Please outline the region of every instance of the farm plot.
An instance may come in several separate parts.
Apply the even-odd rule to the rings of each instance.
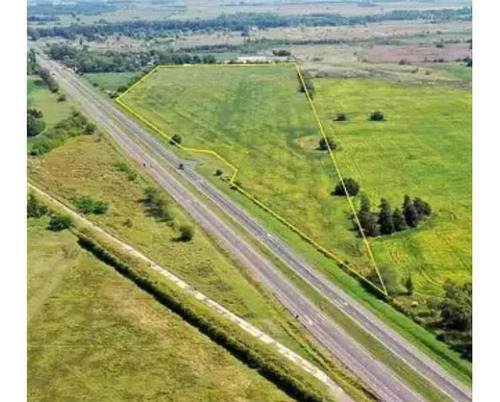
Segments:
[[[316,80],[317,94],[315,102],[327,129],[342,146],[342,151],[336,154],[343,174],[359,180],[364,191],[372,200],[372,204],[378,205],[381,197],[387,198],[393,207],[400,207],[405,194],[427,200],[433,208],[433,215],[429,222],[415,229],[373,239],[372,243],[377,261],[394,266],[406,274],[412,274],[417,283],[416,289],[421,292],[434,294],[448,277],[459,282],[471,281],[472,251],[472,102],[470,90],[439,86],[402,85],[383,81],[358,79],[346,80]],[[384,122],[371,122],[368,118],[373,110],[381,110],[385,116]],[[349,121],[338,123],[331,118],[337,113],[345,113]]]
[[[332,252],[358,272],[366,274],[371,268],[366,249],[353,227],[349,206],[344,197],[333,196],[332,191],[337,181],[337,174],[327,153],[318,149],[320,134],[304,93],[300,93],[300,88],[294,67],[283,66],[198,66],[159,69],[124,95],[120,100],[168,135],[179,134],[185,147],[203,148],[215,151],[238,168],[237,180],[243,188],[289,222]],[[417,291],[438,292],[437,281],[429,281],[429,271],[442,269],[439,265],[455,248],[467,243],[467,239],[461,238],[461,243],[454,243],[454,236],[448,237],[436,230],[441,222],[445,231],[450,217],[438,210],[435,218],[422,229],[398,235],[402,240],[396,248],[392,241],[375,239],[379,264],[392,264],[403,273],[414,272]],[[377,180],[366,179],[360,172],[365,172],[364,155],[360,160],[349,148],[350,144],[339,134],[340,148],[336,153],[340,159],[351,155],[352,166],[342,173],[358,179],[367,194],[383,194],[396,204],[396,194],[407,193],[427,199],[437,208],[444,203],[445,195],[435,202],[432,186],[423,191],[421,186],[414,186],[410,183],[389,194],[383,187],[378,191]],[[457,119],[456,126],[463,128],[463,110],[467,113],[467,102],[460,98],[461,109],[446,102],[450,93],[441,95],[441,88],[428,89],[433,100],[423,113],[437,114],[436,103],[445,102],[445,108]],[[415,239],[427,230],[446,243],[446,249],[438,253],[441,257],[421,259],[423,242],[417,243]],[[199,163],[198,168],[220,186],[227,186],[225,182],[232,173],[226,168],[219,178],[213,173],[221,166],[212,158],[191,154]],[[330,117],[332,96],[338,80],[319,80],[318,102],[325,118]],[[364,109],[371,106],[362,91],[352,101],[360,120],[365,121]],[[395,133],[415,117],[408,106],[400,127],[394,122],[381,124],[390,125]],[[452,140],[454,127],[440,125],[445,144]],[[438,188],[434,191],[444,192],[439,180],[446,180],[447,174],[443,172],[430,182]],[[414,147],[425,145],[420,151],[425,157],[429,146],[423,140],[412,143]],[[366,165],[369,176],[377,177],[377,165]],[[452,255],[446,266],[454,265],[458,257]],[[467,257],[460,257],[461,267],[467,267]],[[419,154],[415,153],[411,160],[418,165]],[[401,96],[407,96],[408,90],[404,88],[400,90]],[[457,156],[463,149],[455,144]],[[468,186],[466,175],[461,189]],[[401,175],[401,165],[393,175]],[[390,181],[391,170],[384,176]],[[381,83],[366,81],[376,87]],[[451,157],[445,155],[443,164]],[[398,102],[393,97],[387,102]],[[371,125],[364,129],[369,134]],[[379,132],[382,125],[374,126]],[[388,97],[398,94],[388,92]],[[345,127],[353,126],[350,121]]]

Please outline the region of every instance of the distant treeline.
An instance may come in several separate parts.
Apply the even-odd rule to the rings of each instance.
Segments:
[[[345,16],[338,14],[281,15],[270,13],[239,13],[228,15],[224,14],[213,19],[201,20],[173,20],[151,21],[131,21],[106,23],[90,25],[73,25],[65,27],[28,28],[28,34],[30,38],[35,39],[42,37],[61,37],[72,39],[82,36],[89,40],[95,40],[101,37],[116,34],[132,37],[141,38],[154,37],[175,32],[194,32],[223,30],[238,31],[245,35],[253,28],[264,29],[271,28],[305,26],[323,26],[354,25],[372,23],[390,20],[423,20],[432,21],[455,20],[472,20],[472,10],[470,6],[459,9],[417,10],[396,10],[385,13],[373,15]]]
[[[212,64],[216,62],[216,58],[210,54],[204,54],[200,55],[181,52],[175,52],[164,50],[153,50],[141,52],[130,52],[126,53],[114,51],[98,52],[93,52],[86,49],[81,49],[64,44],[54,44],[48,47],[47,52],[52,59],[61,61],[68,67],[73,68],[82,73],[111,72],[136,71],[153,65],[164,64]]]

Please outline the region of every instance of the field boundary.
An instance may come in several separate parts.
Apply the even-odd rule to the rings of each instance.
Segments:
[[[121,98],[160,69],[179,68],[189,68],[193,65],[160,65],[155,67],[129,87],[114,100],[128,112],[180,149],[184,151],[211,155],[230,168],[233,172],[229,181],[229,186],[236,190],[256,204],[316,248],[320,252],[334,261],[340,266],[366,283],[386,297],[389,296],[369,242],[365,235],[352,199],[347,190],[344,179],[334,154],[328,142],[326,133],[305,83],[303,74],[298,63],[287,62],[278,64],[262,63],[230,64],[198,64],[193,66],[200,67],[246,67],[287,66],[295,69],[300,82],[303,88],[309,105],[320,133],[325,140],[330,159],[346,195],[347,200],[368,255],[370,262],[378,277],[381,287],[362,275],[328,249],[320,244],[293,224],[245,190],[235,182],[238,170],[231,162],[215,151],[208,149],[187,147],[177,142],[171,136],[123,102]]]

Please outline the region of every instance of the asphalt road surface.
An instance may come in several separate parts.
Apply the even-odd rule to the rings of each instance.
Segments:
[[[71,72],[58,64],[39,57],[40,64],[45,64],[52,72],[61,85],[83,108],[90,116],[106,130],[127,153],[139,163],[145,164],[158,181],[191,215],[198,223],[218,237],[232,252],[248,265],[276,296],[326,348],[364,382],[381,399],[387,401],[410,401],[423,399],[405,385],[387,368],[373,358],[365,349],[350,338],[341,328],[334,324],[264,257],[256,251],[170,174],[160,163],[165,163],[177,169],[179,163],[185,163],[186,169],[179,172],[202,193],[216,204],[227,214],[331,302],[341,309],[364,329],[384,344],[386,348],[413,367],[419,373],[452,399],[458,401],[471,401],[471,391],[411,344],[317,271],[286,244],[272,235],[256,220],[190,168],[188,164],[170,151],[149,133],[135,122],[116,105],[98,95]]]

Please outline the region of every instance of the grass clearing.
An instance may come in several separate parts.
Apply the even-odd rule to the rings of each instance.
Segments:
[[[131,80],[135,78],[141,72],[114,72],[110,73],[92,73],[84,74],[84,77],[92,84],[99,86],[102,90],[107,91],[113,92],[117,91],[120,87],[124,86],[127,87]]]
[[[51,128],[60,121],[70,116],[71,114],[71,103],[68,98],[65,102],[58,102],[57,97],[58,99],[59,94],[55,94],[51,92],[43,81],[37,76],[29,76],[27,80],[27,89],[28,107],[33,107],[42,111],[43,113],[43,118],[47,125],[47,128]]]
[[[56,233],[45,230],[48,218],[38,220],[29,220],[28,228],[28,400],[39,401],[69,400],[130,401],[150,401],[169,398],[181,401],[201,400],[234,401],[287,401],[291,399],[253,370],[249,369],[224,349],[217,345],[121,276],[78,246],[74,235],[67,231]]]

